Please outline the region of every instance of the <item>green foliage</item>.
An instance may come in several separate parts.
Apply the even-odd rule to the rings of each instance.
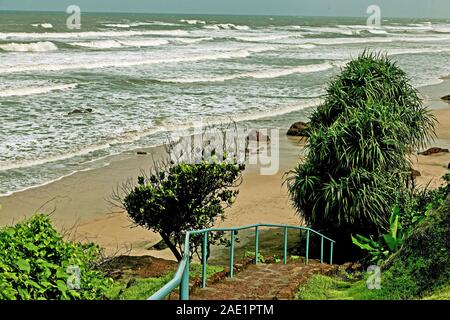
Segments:
[[[295,300],[350,300],[353,298],[346,292],[351,286],[351,284],[341,280],[327,276],[321,275],[313,275],[304,285],[300,286]]]
[[[225,215],[224,207],[232,205],[237,195],[236,184],[244,167],[234,162],[209,162],[204,160],[193,164],[180,163],[154,173],[147,179],[139,177],[137,186],[128,193],[123,200],[123,205],[132,219],[139,225],[159,233],[174,254],[177,259],[181,260],[186,231],[212,227],[214,222],[217,218],[224,219]],[[191,238],[191,254],[196,251],[202,240],[202,235]],[[214,243],[222,238],[222,233],[210,234],[209,244]]]
[[[255,258],[255,252],[250,251],[246,251],[244,255],[244,258],[251,257]],[[258,253],[258,262],[263,263],[267,262],[266,261],[264,256],[259,252]]]
[[[424,296],[424,300],[450,300],[450,284],[448,284],[446,285],[441,287],[435,290],[429,295],[425,297]]]
[[[376,235],[387,232],[389,228],[389,217],[393,203],[402,202],[403,192],[409,187],[410,167],[406,154],[412,149],[423,145],[433,132],[435,120],[427,111],[405,74],[395,63],[385,56],[364,52],[361,56],[349,63],[336,78],[330,82],[324,104],[311,115],[310,137],[308,143],[308,158],[290,173],[287,179],[290,196],[297,211],[312,228],[323,231],[339,240],[341,250],[354,251],[350,242],[351,234],[365,234]]]
[[[444,204],[445,199],[450,195],[450,175],[448,174],[442,178],[447,182],[438,189],[432,190],[425,189],[415,193],[413,192],[411,197],[405,197],[405,200],[401,207],[399,206],[394,207],[390,220],[389,233],[378,236],[378,240],[374,241],[369,235],[369,238],[360,235],[352,236],[352,242],[362,249],[367,251],[371,257],[370,262],[374,263],[379,265],[400,249],[404,239],[413,233],[416,228],[426,219],[432,211],[437,209]]]
[[[50,219],[44,215],[36,215],[30,219],[13,227],[6,227],[0,230],[0,299],[15,300],[46,299],[69,300],[89,300],[102,298],[112,284],[112,280],[106,277],[95,267],[100,258],[100,248],[93,244],[84,244],[65,241],[52,226]],[[70,270],[70,266],[77,266],[80,271],[80,290],[69,288],[68,283],[74,283]]]
[[[394,208],[394,209],[390,218],[390,224],[389,233],[384,234],[380,236],[378,241],[374,241],[373,239],[365,237],[361,235],[352,236],[352,242],[363,250],[367,250],[371,257],[370,261],[371,263],[380,264],[387,259],[390,255],[398,250],[403,243],[404,235],[402,231],[402,228],[399,222],[399,216],[400,212],[398,207]]]
[[[113,300],[145,300],[155,293],[171,280],[173,279],[176,271],[174,270],[168,272],[161,277],[143,278],[136,278],[127,283],[120,282],[118,281],[106,294],[108,299]],[[198,264],[190,264],[190,278],[200,278],[202,274],[202,266]],[[207,279],[218,273],[224,271],[224,268],[220,266],[207,265],[206,274]]]
[[[385,292],[402,299],[408,299],[412,297],[421,297],[443,285],[448,284],[450,279],[450,242],[448,229],[450,225],[450,196],[437,209],[432,210],[424,220],[414,228],[412,232],[407,236],[400,250],[388,259],[382,267],[383,271],[383,289]]]

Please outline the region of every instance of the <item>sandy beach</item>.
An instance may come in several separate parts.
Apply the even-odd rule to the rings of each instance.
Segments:
[[[9,225],[31,215],[36,212],[50,213],[58,229],[70,230],[71,236],[78,240],[95,242],[106,249],[107,254],[129,253],[135,255],[152,255],[169,259],[173,257],[168,250],[158,251],[148,249],[161,239],[156,233],[134,226],[126,214],[109,202],[114,189],[128,178],[136,179],[142,170],[148,170],[152,164],[152,155],[161,154],[164,150],[160,147],[146,150],[147,155],[137,155],[135,151],[130,151],[125,154],[122,160],[114,161],[105,167],[77,173],[49,184],[0,198],[0,226]],[[286,129],[280,132],[280,161],[278,173],[274,175],[261,175],[257,165],[247,167],[237,200],[233,207],[227,210],[227,219],[217,225],[228,226],[237,226],[259,222],[289,224],[302,224],[300,218],[296,216],[288,198],[286,187],[282,185],[283,175],[298,163],[303,148],[297,139],[285,137]],[[422,93],[426,98],[425,102],[432,110],[439,122],[436,129],[437,139],[430,146],[450,148],[450,105],[440,100],[440,97],[450,93],[450,82],[447,78],[441,85],[423,88]],[[413,165],[421,174],[416,181],[421,185],[429,184],[434,187],[441,184],[440,177],[448,171],[447,167],[450,160],[450,153],[442,153],[429,156],[413,156]],[[293,123],[299,119],[292,119]]]

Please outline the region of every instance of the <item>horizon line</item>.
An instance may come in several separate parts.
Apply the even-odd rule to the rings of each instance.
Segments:
[[[88,10],[83,12],[86,13],[109,14],[137,14],[160,15],[176,15],[209,16],[245,16],[288,17],[296,17],[300,18],[304,17],[319,18],[358,18],[363,19],[368,17],[364,15],[360,16],[353,16],[323,15],[310,15],[268,14],[249,14],[227,13],[197,13],[163,12],[152,12],[144,11],[146,12],[130,11],[104,11]],[[65,11],[55,10],[30,10],[22,9],[18,10],[10,9],[0,9],[0,12],[24,12],[47,13],[66,13]],[[450,20],[450,17],[410,17],[388,16],[384,16],[383,19],[446,19]]]

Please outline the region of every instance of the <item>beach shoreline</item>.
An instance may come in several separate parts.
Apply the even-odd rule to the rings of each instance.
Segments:
[[[14,193],[8,196],[0,197],[0,226],[10,225],[30,216],[37,211],[50,214],[58,229],[71,231],[71,235],[75,240],[95,242],[105,249],[107,255],[116,254],[151,255],[162,258],[173,259],[171,253],[167,250],[158,251],[149,249],[160,240],[159,235],[140,227],[136,227],[124,212],[111,204],[111,197],[115,188],[128,179],[137,180],[137,176],[150,168],[154,160],[152,156],[164,155],[164,146],[143,149],[146,154],[137,155],[136,150],[127,151],[124,157],[105,166],[87,171],[78,172],[45,185]],[[288,196],[286,186],[282,184],[286,172],[294,168],[299,161],[304,144],[299,143],[299,139],[286,137],[286,128],[279,131],[279,171],[274,175],[260,175],[260,165],[251,165],[247,167],[236,203],[226,211],[227,219],[216,224],[222,226],[238,226],[257,223],[302,224],[291,205]],[[426,104],[439,121],[436,130],[437,139],[429,145],[450,148],[450,105],[439,98],[450,93],[450,78],[445,78],[441,84],[421,88],[420,92],[424,96]],[[412,159],[413,165],[422,175],[416,179],[418,184],[424,186],[429,183],[431,187],[438,187],[442,181],[440,177],[448,171],[447,166],[450,161],[450,153],[441,153],[429,156],[416,155]],[[293,123],[302,119],[291,119]]]

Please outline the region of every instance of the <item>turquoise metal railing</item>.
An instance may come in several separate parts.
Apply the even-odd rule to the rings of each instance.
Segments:
[[[308,264],[309,254],[310,232],[314,233],[321,237],[321,255],[320,262],[324,263],[324,240],[330,241],[330,264],[333,264],[333,245],[337,242],[308,227],[271,224],[256,224],[234,228],[213,228],[191,231],[186,232],[184,247],[184,254],[173,279],[166,284],[161,289],[151,296],[148,300],[161,300],[166,297],[179,286],[180,300],[189,300],[189,283],[190,257],[189,259],[190,237],[193,235],[199,235],[203,234],[202,253],[202,288],[206,287],[206,266],[208,235],[211,232],[230,232],[231,239],[230,244],[230,269],[229,276],[233,278],[234,268],[234,257],[235,235],[236,231],[255,228],[255,264],[258,264],[259,246],[259,227],[280,228],[284,229],[284,250],[283,263],[287,264],[287,249],[288,229],[304,230],[307,232],[306,241],[305,263]]]

